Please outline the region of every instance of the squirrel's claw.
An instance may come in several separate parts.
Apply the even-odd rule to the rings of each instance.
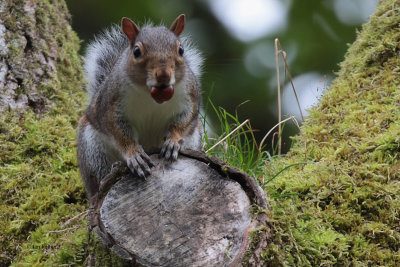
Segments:
[[[141,155],[142,157],[147,163],[150,167],[154,167],[155,165],[154,163],[148,155],[144,152],[142,152]]]
[[[183,139],[176,141],[171,139],[167,139],[164,144],[159,155],[159,157],[163,157],[168,160],[177,160],[179,151],[180,151],[183,143]]]
[[[154,164],[148,155],[144,152],[140,152],[129,158],[127,160],[127,164],[132,173],[136,173],[139,177],[144,178],[149,175],[150,175],[151,172],[150,167],[154,167]]]

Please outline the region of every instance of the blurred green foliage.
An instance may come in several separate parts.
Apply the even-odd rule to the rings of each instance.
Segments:
[[[243,42],[235,39],[219,21],[211,10],[207,0],[173,0],[169,1],[153,0],[142,1],[66,0],[72,15],[73,28],[84,42],[83,49],[97,32],[113,23],[118,23],[123,16],[129,17],[139,24],[149,21],[169,25],[179,13],[186,13],[188,22],[185,32],[189,33],[206,58],[202,83],[205,102],[211,87],[215,89],[210,97],[215,105],[224,107],[228,112],[235,113],[235,108],[242,103],[249,100],[247,104],[241,106],[238,111],[240,121],[250,118],[253,128],[260,130],[256,134],[258,141],[272,127],[277,123],[276,113],[276,74],[273,68],[260,70],[263,75],[253,75],[246,69],[245,62],[246,54],[255,47],[265,45],[273,48],[274,38],[279,38],[282,48],[288,52],[288,58],[295,56],[290,63],[290,69],[294,77],[305,72],[315,71],[323,75],[332,75],[338,69],[337,64],[343,60],[347,45],[355,40],[356,32],[355,26],[350,26],[340,22],[334,12],[333,5],[334,0],[310,0],[306,1],[294,0],[290,1],[280,0],[289,4],[288,20],[286,29],[276,34],[248,42]],[[296,133],[296,128],[289,125],[285,129],[284,137]],[[275,61],[273,50],[266,58],[274,67]],[[285,141],[286,149],[290,146],[290,141]],[[291,50],[296,51],[291,54]]]

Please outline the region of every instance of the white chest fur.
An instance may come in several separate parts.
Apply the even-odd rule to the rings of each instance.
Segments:
[[[184,111],[188,100],[186,99],[185,91],[182,85],[176,85],[174,89],[174,94],[171,100],[158,104],[151,96],[148,88],[130,88],[125,90],[124,99],[123,111],[134,133],[136,141],[147,151],[156,148],[160,148],[164,142],[164,138],[167,134],[169,125],[174,116]]]

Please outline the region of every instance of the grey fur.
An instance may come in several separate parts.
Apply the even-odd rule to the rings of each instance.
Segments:
[[[107,75],[111,72],[124,50],[129,46],[129,42],[126,36],[121,31],[119,26],[115,25],[94,38],[96,39],[91,43],[90,43],[86,51],[84,69],[85,67],[85,72],[88,83],[87,88],[90,98],[91,98],[96,90],[104,80]]]
[[[97,89],[102,83],[106,76],[110,74],[121,56],[130,44],[128,39],[124,33],[121,30],[119,25],[114,25],[95,37],[94,41],[89,44],[86,50],[84,67],[86,78],[88,82],[86,89],[91,99]],[[189,35],[185,35],[180,38],[180,40],[185,50],[184,56],[186,64],[193,73],[198,83],[202,72],[203,58],[199,50],[196,48]],[[143,25],[142,31],[158,28],[161,29],[166,29],[164,26],[154,27],[150,24]]]

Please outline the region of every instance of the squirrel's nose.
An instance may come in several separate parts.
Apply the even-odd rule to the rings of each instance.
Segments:
[[[158,69],[155,74],[157,82],[160,84],[168,84],[170,83],[171,75],[171,71],[164,69]]]

